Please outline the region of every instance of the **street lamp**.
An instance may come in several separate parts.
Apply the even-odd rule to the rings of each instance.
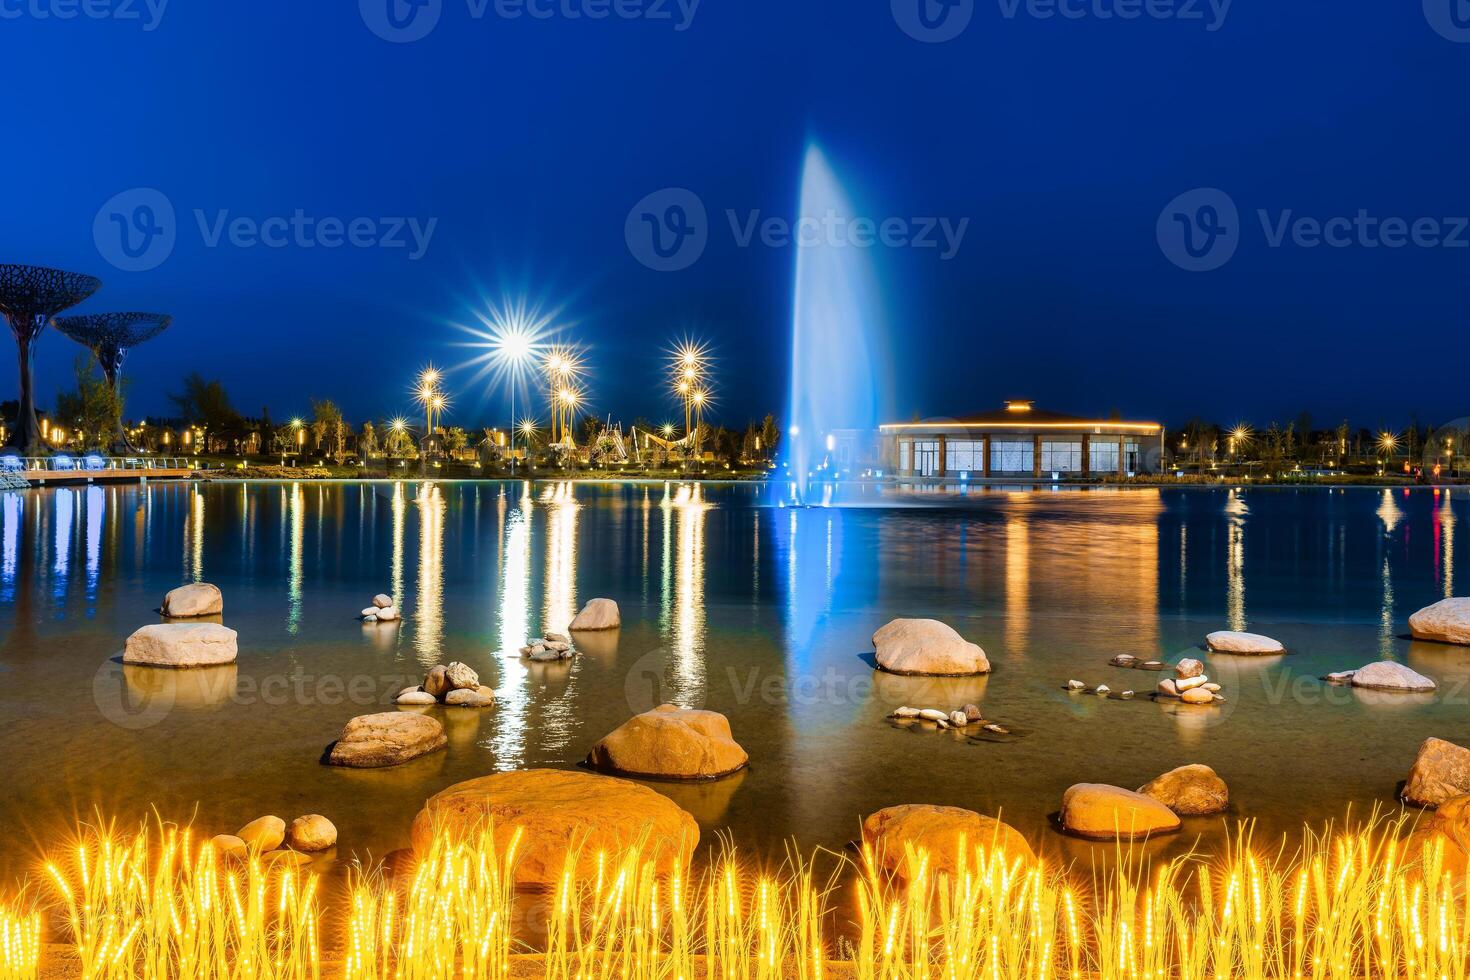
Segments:
[[[516,387],[522,369],[532,357],[535,345],[531,334],[521,324],[497,322],[491,344],[493,355],[503,364],[510,374],[510,455],[512,476],[515,471],[515,434],[517,430],[515,407]]]

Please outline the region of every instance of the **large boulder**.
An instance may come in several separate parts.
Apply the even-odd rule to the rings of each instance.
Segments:
[[[1180,826],[1179,817],[1164,804],[1148,796],[1110,785],[1081,782],[1068,788],[1062,797],[1061,820],[1064,829],[1077,836],[1102,840],[1120,839],[1126,841],[1142,839],[1151,835],[1176,831]]]
[[[398,765],[444,748],[447,744],[447,737],[442,724],[431,716],[409,712],[384,712],[352,718],[345,726],[338,740],[331,748],[328,759],[331,765],[353,768],[378,768]]]
[[[929,866],[934,872],[952,874],[958,871],[962,840],[967,867],[975,871],[974,849],[982,846],[989,854],[997,850],[1005,854],[1008,862],[1020,858],[1027,866],[1034,861],[1034,852],[1020,832],[1000,821],[963,808],[922,804],[908,804],[888,807],[873,813],[863,821],[863,841],[871,847],[876,858],[888,872],[903,875],[906,858],[906,845],[912,844],[915,851],[927,853]]]
[[[631,781],[583,772],[537,769],[499,773],[456,784],[430,798],[412,823],[411,836],[415,852],[424,855],[438,832],[456,838],[491,830],[497,850],[503,851],[519,832],[517,882],[523,887],[546,888],[560,880],[567,854],[575,847],[581,874],[596,875],[599,851],[607,855],[642,841],[661,872],[684,864],[699,841],[699,828],[693,817],[662,795]]]
[[[627,775],[681,779],[711,779],[731,774],[747,766],[748,754],[734,739],[728,719],[715,711],[678,708],[670,703],[636,715],[595,744],[586,760],[590,766]]]
[[[207,583],[196,583],[175,588],[166,594],[161,607],[163,615],[170,618],[188,618],[221,614],[223,610],[222,593],[218,587]]]
[[[1217,631],[1208,634],[1206,638],[1207,645],[1212,652],[1242,655],[1275,655],[1285,653],[1285,647],[1277,640],[1258,634],[1235,631]]]
[[[1352,686],[1375,690],[1417,692],[1432,692],[1437,688],[1436,682],[1404,665],[1393,661],[1377,661],[1351,672],[1349,680]],[[1348,674],[1335,675],[1341,677]]]
[[[1402,792],[1402,798],[1407,802],[1427,807],[1437,807],[1452,798],[1470,793],[1470,749],[1430,736],[1421,745]]]
[[[570,632],[607,630],[620,627],[620,613],[618,605],[614,600],[605,598],[590,599],[572,621],[569,627]]]
[[[1441,600],[1411,615],[1409,619],[1409,627],[1414,638],[1452,644],[1470,645],[1470,597],[1456,597]]]
[[[237,633],[233,630],[215,623],[153,624],[141,628],[128,637],[125,644],[124,664],[177,668],[214,666],[233,663],[237,655]]]
[[[894,619],[873,634],[877,664],[881,669],[900,675],[963,676],[988,673],[991,668],[985,653],[978,645],[967,641],[948,625],[932,619],[901,619]]]
[[[1228,808],[1229,796],[1227,784],[1208,765],[1192,764],[1176,768],[1157,777],[1138,789],[1139,793],[1156,800],[1181,816],[1209,815],[1222,812]]]

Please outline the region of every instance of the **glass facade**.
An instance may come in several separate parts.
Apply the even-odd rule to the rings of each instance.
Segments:
[[[991,462],[991,473],[1030,474],[1034,472],[1034,463],[1035,451],[1034,440],[1008,441],[997,440],[992,443]]]
[[[951,439],[946,442],[946,474],[955,475],[962,473],[981,474],[984,469],[984,443],[980,440],[957,440]]]
[[[1080,473],[1082,469],[1082,444],[1080,440],[1075,442],[1066,442],[1046,441],[1042,442],[1041,469],[1043,473]]]
[[[1090,443],[1089,450],[1089,468],[1092,473],[1118,473],[1119,455],[1119,445],[1116,439],[1101,440],[1095,437]]]

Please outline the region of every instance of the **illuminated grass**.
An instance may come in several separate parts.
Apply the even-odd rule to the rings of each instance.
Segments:
[[[1349,830],[1305,833],[1298,844],[1263,851],[1243,828],[1223,855],[1179,857],[1149,868],[1120,847],[1114,870],[1089,876],[1015,858],[986,846],[961,846],[954,873],[935,873],[922,851],[904,854],[907,882],[886,876],[876,855],[791,857],[776,871],[751,866],[725,841],[702,870],[669,872],[651,845],[586,861],[569,852],[557,887],[531,905],[513,889],[519,837],[499,851],[489,830],[464,838],[441,833],[414,867],[394,881],[370,869],[355,872],[343,891],[344,907],[323,910],[313,874],[223,858],[183,830],[159,824],[121,835],[113,829],[85,831],[71,854],[46,868],[59,924],[76,953],[83,978],[318,978],[501,978],[530,968],[556,980],[820,980],[836,974],[867,980],[1177,980],[1404,977],[1466,980],[1470,897],[1462,873],[1448,869],[1443,839],[1422,851],[1406,846],[1406,822],[1375,820]],[[41,922],[33,907],[18,902],[0,910],[0,980],[36,978]],[[324,921],[343,942],[324,958],[318,937]],[[538,958],[518,959],[526,941],[534,933]]]

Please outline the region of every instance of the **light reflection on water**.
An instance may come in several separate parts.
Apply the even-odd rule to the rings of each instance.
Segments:
[[[961,500],[925,495],[942,506],[762,509],[755,487],[677,484],[440,483],[290,484],[65,488],[4,494],[0,508],[0,751],[13,776],[0,818],[23,821],[51,806],[84,813],[92,802],[200,810],[231,829],[257,813],[292,807],[331,814],[349,839],[389,850],[425,796],[455,780],[513,767],[573,765],[644,698],[707,706],[726,712],[754,762],[746,777],[710,790],[658,787],[738,837],[841,845],[862,813],[894,802],[939,802],[1005,812],[1034,835],[1066,785],[1086,778],[1132,786],[1185,761],[1205,761],[1225,773],[1246,814],[1292,827],[1302,816],[1340,816],[1339,800],[1386,801],[1426,734],[1470,743],[1470,713],[1444,696],[1417,701],[1323,700],[1319,675],[1390,655],[1446,683],[1470,678],[1470,653],[1403,640],[1406,614],[1455,590],[1456,538],[1470,494],[1421,491],[971,491]],[[345,776],[317,765],[321,750],[349,716],[377,710],[434,662],[466,661],[498,692],[493,711],[444,713],[452,748],[440,758],[387,774]],[[118,680],[148,724],[124,728],[97,701],[55,698],[55,690],[90,691],[130,631],[150,621],[166,589],[201,576],[226,591],[226,623],[240,632],[239,668],[205,678],[122,671]],[[1277,635],[1293,652],[1270,663],[1211,661],[1232,698],[1223,711],[1069,697],[1059,690],[1068,678],[1140,686],[1149,680],[1106,667],[1110,655],[1194,656],[1203,633],[1226,625]],[[874,627],[897,615],[941,618],[984,646],[997,670],[991,677],[934,685],[874,674],[864,657]],[[1004,747],[902,733],[882,720],[892,706],[927,700],[977,703],[1027,737]],[[575,638],[581,654],[572,664],[529,665],[517,652],[529,637],[564,629],[581,604],[597,595],[619,600],[624,628]],[[357,626],[352,619],[374,593],[387,591],[402,605],[403,623]],[[379,704],[332,700],[312,686],[319,678],[365,679]],[[246,695],[281,677],[285,700]],[[1371,750],[1356,751],[1366,724],[1375,731]],[[102,751],[107,767],[83,765]]]

